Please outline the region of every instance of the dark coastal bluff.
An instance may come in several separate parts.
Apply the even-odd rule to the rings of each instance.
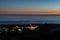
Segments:
[[[47,40],[52,39],[57,39],[55,40],[60,39],[59,35],[60,37],[60,24],[33,24],[29,25],[31,24],[21,25],[16,25],[18,24],[14,25],[0,25],[0,39],[3,40],[38,40],[38,39],[42,40],[49,39]]]

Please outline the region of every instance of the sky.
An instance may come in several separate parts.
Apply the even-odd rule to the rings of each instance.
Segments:
[[[7,14],[12,15],[40,15],[43,14],[41,15],[54,14],[60,14],[60,0],[0,0],[0,15],[3,14],[3,15]]]

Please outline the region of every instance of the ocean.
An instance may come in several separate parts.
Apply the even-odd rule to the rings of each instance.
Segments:
[[[45,23],[50,24],[48,23],[55,24],[60,24],[60,16],[0,16],[0,24],[43,24]]]

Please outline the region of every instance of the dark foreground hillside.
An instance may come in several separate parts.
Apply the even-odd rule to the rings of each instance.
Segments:
[[[23,31],[19,32],[16,28],[15,31],[10,31],[10,28],[8,27],[8,32],[5,32],[5,31],[0,31],[0,40],[46,40],[47,38],[48,40],[52,40],[52,39],[57,40],[60,39],[60,24],[38,24],[39,27],[34,30],[29,30],[29,29],[26,29],[24,28]],[[6,26],[12,26],[12,25],[4,25],[6,27]],[[24,25],[21,25],[24,26],[24,27],[28,25],[25,25],[25,26]],[[4,27],[1,25],[0,26],[2,26],[1,28]],[[19,26],[21,26],[20,24]],[[14,26],[14,25],[13,25]]]

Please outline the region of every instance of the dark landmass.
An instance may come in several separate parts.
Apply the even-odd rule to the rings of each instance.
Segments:
[[[60,14],[43,14],[37,15],[31,14],[33,15],[25,14],[18,14],[20,15],[16,14],[0,14],[0,16],[60,16]]]
[[[36,29],[31,31],[32,30],[26,29],[24,28],[22,32],[17,31],[17,29],[14,32],[9,31],[7,33],[6,32],[3,32],[1,33],[1,31],[0,31],[0,40],[52,40],[53,39],[53,40],[57,40],[60,39],[60,24],[34,24],[34,25],[38,25],[38,28],[35,29]],[[26,26],[29,26],[29,24],[26,24],[26,25],[18,25],[17,23],[16,25],[4,25],[2,24],[2,25],[0,25],[0,28],[7,27],[10,30],[10,27],[14,27],[14,26],[18,25],[19,27],[26,27]],[[33,25],[33,24],[32,24]]]

